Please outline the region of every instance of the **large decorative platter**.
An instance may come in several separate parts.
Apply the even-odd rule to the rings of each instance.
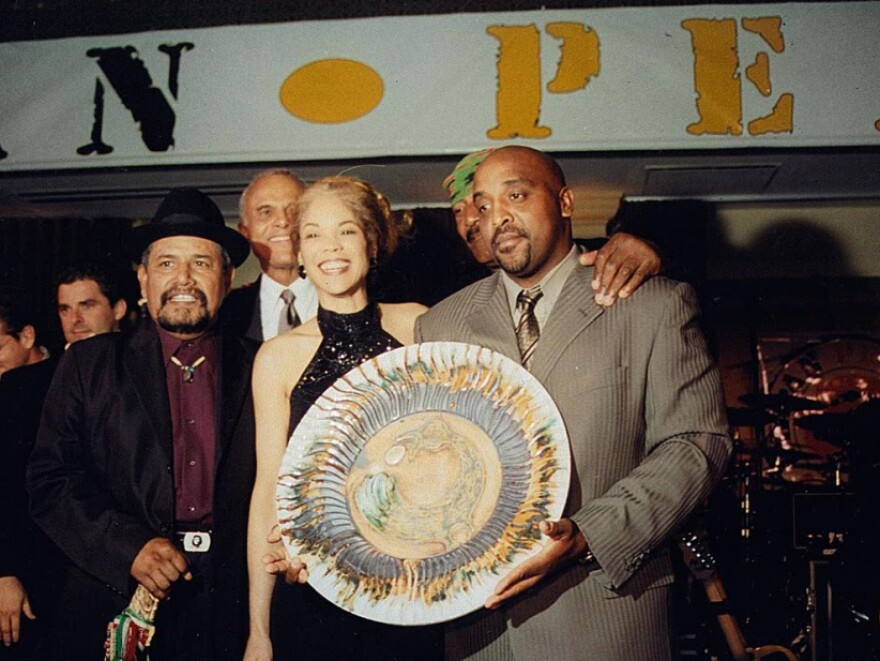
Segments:
[[[503,576],[543,548],[538,522],[561,517],[570,481],[570,449],[560,413],[542,385],[517,363],[491,350],[461,343],[434,342],[405,347],[382,354],[342,376],[312,406],[293,433],[281,466],[276,503],[284,541],[290,555],[302,557],[309,569],[309,583],[329,601],[367,619],[401,625],[421,625],[449,620],[481,608]]]

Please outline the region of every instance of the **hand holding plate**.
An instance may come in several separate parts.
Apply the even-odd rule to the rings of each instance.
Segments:
[[[497,586],[494,593],[485,604],[486,608],[495,609],[504,601],[525,591],[570,562],[581,556],[587,547],[586,539],[572,520],[564,518],[557,521],[542,521],[539,525],[541,533],[550,539],[539,553],[522,564],[506,576]]]
[[[298,557],[290,558],[285,548],[281,543],[280,525],[276,524],[268,536],[266,541],[275,547],[268,553],[263,556],[264,569],[271,574],[285,574],[285,581],[289,584],[299,583],[304,585],[308,579],[308,573],[306,565]]]

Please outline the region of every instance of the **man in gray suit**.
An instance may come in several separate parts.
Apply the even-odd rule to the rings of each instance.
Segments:
[[[572,240],[573,195],[557,163],[542,152],[522,147],[505,147],[491,154],[476,171],[473,199],[480,213],[480,231],[502,269],[439,303],[419,320],[416,331],[418,341],[451,340],[476,343],[522,361],[555,399],[569,432],[573,461],[572,485],[562,519],[539,524],[546,544],[541,552],[503,578],[483,610],[449,624],[446,633],[448,659],[636,661],[668,660],[673,656],[669,609],[673,577],[668,540],[711,491],[723,473],[730,451],[719,377],[699,328],[696,298],[690,286],[659,277],[651,279],[632,295],[609,308],[597,305],[591,293],[592,268],[579,265]]]

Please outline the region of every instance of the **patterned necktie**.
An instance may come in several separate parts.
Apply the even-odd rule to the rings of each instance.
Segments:
[[[284,302],[284,306],[281,311],[278,324],[278,334],[283,333],[301,324],[293,304],[295,299],[294,293],[287,289],[283,289],[280,296]]]
[[[540,286],[537,285],[527,290],[522,290],[517,297],[517,306],[520,316],[515,330],[522,363],[526,369],[530,369],[531,362],[540,334],[538,322],[534,311],[536,303],[543,295]]]

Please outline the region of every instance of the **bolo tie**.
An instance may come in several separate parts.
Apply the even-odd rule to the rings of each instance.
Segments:
[[[180,361],[177,357],[172,355],[170,359],[173,364],[180,368],[183,374],[183,381],[190,384],[193,380],[196,368],[206,361],[206,357],[204,355],[195,360],[192,364],[188,365]]]

